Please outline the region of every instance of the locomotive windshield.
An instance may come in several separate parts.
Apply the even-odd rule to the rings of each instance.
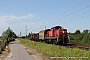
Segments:
[[[65,29],[64,28],[63,33],[67,33],[67,30]]]
[[[60,32],[65,33],[67,33],[67,30],[65,29],[61,29]]]

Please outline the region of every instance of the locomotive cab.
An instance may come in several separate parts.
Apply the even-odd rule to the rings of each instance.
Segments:
[[[50,43],[61,44],[67,44],[67,29],[65,29],[60,26],[56,26],[52,28],[46,33],[46,35],[45,40]]]
[[[61,28],[63,27],[56,26],[55,30],[54,31],[54,35],[56,38],[58,44],[62,44],[67,45],[67,29]]]

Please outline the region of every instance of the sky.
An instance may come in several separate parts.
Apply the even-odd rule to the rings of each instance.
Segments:
[[[0,35],[2,35],[3,31],[4,31],[10,27],[12,31],[13,30],[19,37],[19,35],[21,31],[21,35],[25,35],[25,29],[27,25],[27,34],[31,32],[35,33],[39,33],[38,32],[45,29],[45,27],[48,29],[58,25],[64,27],[62,28],[66,28],[68,31],[69,32],[75,32],[78,28],[81,32],[82,31],[86,29],[90,29],[90,0],[0,0]]]

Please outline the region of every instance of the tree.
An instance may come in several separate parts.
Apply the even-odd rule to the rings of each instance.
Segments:
[[[28,37],[29,39],[31,34],[29,32]]]
[[[16,35],[10,28],[9,26],[8,29],[2,33],[1,37],[3,40],[7,40],[8,43],[10,39],[11,40],[17,37],[16,36]]]
[[[76,30],[75,34],[80,34],[81,33],[79,29],[77,30]]]
[[[83,39],[82,42],[85,44],[89,44],[90,46],[90,33],[87,33]]]
[[[85,31],[84,29],[82,33],[87,34],[85,33],[89,33],[89,30],[87,28]]]

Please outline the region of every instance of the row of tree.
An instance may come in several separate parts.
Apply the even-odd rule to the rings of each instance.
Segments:
[[[82,33],[80,30],[76,30],[75,33],[69,33],[69,35],[71,39],[71,43],[82,44],[90,45],[90,30],[86,29],[85,31],[84,29]]]

